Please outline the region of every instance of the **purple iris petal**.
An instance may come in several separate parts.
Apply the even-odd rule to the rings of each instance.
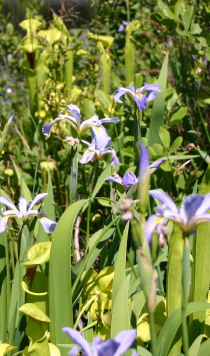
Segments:
[[[202,203],[205,197],[197,194],[193,194],[191,195],[190,195],[186,198],[185,199],[181,206],[180,210],[180,214],[184,221],[187,222],[195,215],[198,209],[198,208]]]
[[[157,199],[162,203],[166,205],[172,212],[178,213],[178,210],[175,203],[173,201],[167,194],[161,191],[155,190],[150,190],[149,193],[152,196]]]
[[[157,160],[150,165],[149,168],[153,170],[153,172],[158,168],[159,168],[160,165],[164,162],[164,158],[161,158]]]
[[[28,209],[29,211],[34,205],[38,204],[39,201],[45,198],[48,194],[49,193],[43,193],[39,194],[31,201],[29,206]]]
[[[96,150],[100,150],[107,146],[111,144],[111,139],[108,135],[106,129],[102,126],[104,125],[99,125],[101,126],[92,126],[91,129],[92,138],[92,142],[94,145]]]
[[[148,169],[149,165],[149,158],[147,150],[144,144],[142,142],[141,145],[141,151],[139,164],[140,180],[141,181],[143,181],[146,173]]]
[[[68,107],[67,111],[75,118],[78,126],[80,125],[81,118],[80,113],[80,109],[75,105],[71,104],[66,107]]]
[[[15,206],[11,201],[12,200],[7,199],[9,198],[4,197],[0,197],[0,204],[4,204],[5,206],[9,207],[14,210],[17,210]]]
[[[112,164],[115,168],[118,164],[119,166],[119,160],[117,156],[115,151],[112,149],[112,156],[110,160],[111,166]]]
[[[131,94],[133,97],[133,93],[132,90],[131,90],[127,88],[120,88],[120,89],[115,91],[114,94],[114,101],[119,103],[123,103],[121,99],[120,98],[121,96],[126,94],[127,93]]]
[[[158,85],[154,84],[150,84],[144,83],[144,85],[141,89],[143,92],[143,90],[150,91],[154,91],[161,92],[161,89]]]
[[[112,117],[114,118],[104,118],[99,121],[103,124],[104,123],[116,122],[119,122],[121,120],[117,117]]]
[[[7,226],[8,218],[10,218],[6,216],[2,216],[1,218],[0,216],[0,234],[6,230]]]
[[[58,121],[63,120],[63,117],[59,117],[57,118],[51,122],[44,124],[42,128],[42,132],[45,136],[49,136],[52,126]]]
[[[56,227],[57,223],[56,222],[49,219],[45,216],[43,215],[45,214],[41,214],[37,216],[39,217],[38,218],[42,226],[45,231],[45,232],[50,233],[54,231]]]
[[[78,348],[79,347],[75,346],[70,350],[69,355],[70,356],[77,356],[78,354]]]
[[[110,339],[108,340],[103,342],[100,346],[96,348],[96,355],[99,356],[114,356],[119,346],[119,343],[114,340],[116,339]]]
[[[147,101],[147,99],[145,95],[140,93],[136,94],[134,94],[134,99],[140,111],[142,111],[146,109]]]
[[[107,177],[105,180],[105,181],[117,183],[122,185],[122,178],[120,177],[114,176],[116,177]]]
[[[135,339],[136,335],[136,331],[135,329],[133,330],[127,330],[121,331],[121,332],[117,334],[114,340],[118,342],[119,343],[119,347],[113,356],[119,356],[126,352],[132,345]]]
[[[87,356],[92,356],[92,352],[88,342],[87,341],[78,331],[73,329],[73,328],[64,327],[62,330],[78,345],[79,345],[84,352],[84,355]]]
[[[210,209],[210,193],[208,194],[207,194],[204,198],[203,202],[200,205],[196,212],[196,215],[199,215],[204,213]]]
[[[80,159],[80,163],[84,164],[87,163],[92,160],[95,154],[95,151],[94,151],[87,149],[84,153],[81,160]]]
[[[150,216],[146,223],[145,230],[145,235],[147,240],[150,245],[151,242],[153,233],[155,230],[160,220],[160,216],[156,214],[151,216]],[[161,218],[162,220],[164,219],[162,218]]]
[[[122,179],[122,183],[125,187],[127,189],[131,186],[138,182],[138,179],[135,174],[132,171],[130,172],[125,173],[125,174]]]
[[[122,24],[121,24],[118,29],[118,32],[121,32],[125,30],[125,26]]]

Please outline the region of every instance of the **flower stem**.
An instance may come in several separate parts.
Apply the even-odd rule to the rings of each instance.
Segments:
[[[186,237],[185,236],[184,245],[183,257],[182,266],[183,269],[182,274],[182,336],[184,352],[185,352],[185,356],[189,356],[189,341],[188,336],[189,338],[188,331],[187,321],[186,314],[186,309],[189,296],[190,285],[191,281],[190,257],[189,239],[190,238]]]
[[[150,330],[151,336],[151,344],[152,354],[153,356],[157,356],[157,349],[156,332],[155,327],[154,314],[154,310],[152,310],[148,309],[149,317]]]

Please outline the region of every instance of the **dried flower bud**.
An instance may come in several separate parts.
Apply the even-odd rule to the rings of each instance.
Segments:
[[[71,137],[72,136],[66,136],[64,140],[63,141],[67,143],[72,147],[79,143],[79,139]]]

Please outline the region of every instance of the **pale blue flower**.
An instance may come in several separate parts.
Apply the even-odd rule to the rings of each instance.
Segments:
[[[131,23],[131,21],[127,21],[123,20],[121,25],[119,26],[118,31],[119,32],[120,32],[124,31],[127,25]]]
[[[57,121],[64,120],[68,122],[77,132],[78,136],[82,136],[89,129],[91,129],[92,139],[97,140],[99,149],[105,146],[109,140],[109,137],[106,130],[102,124],[105,123],[115,122],[119,122],[119,118],[115,117],[111,118],[104,118],[99,121],[98,115],[95,115],[88,119],[82,122],[81,121],[80,109],[76,105],[70,104],[72,105],[68,105],[67,111],[72,115],[63,115],[61,111],[58,117],[54,121],[47,123],[43,126],[42,131],[45,136],[49,135],[52,127]]]
[[[108,177],[104,180],[107,181],[117,183],[123,185],[125,188],[126,189],[130,188],[131,186],[138,182],[139,179],[136,176],[132,171],[126,173],[125,174],[122,179],[119,175],[117,175],[113,177]]]
[[[97,159],[101,159],[104,155],[111,153],[112,155],[110,162],[113,166],[117,166],[119,164],[119,160],[114,149],[110,147],[106,147],[110,144],[111,144],[111,140],[109,140],[106,146],[101,148],[97,148],[95,140],[90,143],[84,140],[82,140],[82,142],[88,145],[88,149],[84,152],[82,159],[81,158],[80,163],[84,164],[89,162],[90,161],[96,156]]]
[[[206,213],[210,208],[210,193],[205,196],[197,194],[192,194],[185,198],[179,210],[171,198],[164,192],[156,190],[150,190],[149,193],[151,196],[160,201],[162,205],[157,207],[157,213],[149,218],[146,225],[146,236],[148,241],[151,241],[152,236],[153,232],[157,227],[161,223],[165,223],[166,220],[170,220],[178,224],[185,234],[189,234],[195,228],[199,225],[205,223],[210,222],[210,214]]]
[[[151,174],[163,163],[164,159],[162,158],[157,160],[149,166],[149,158],[147,150],[143,143],[141,145],[141,154],[140,158],[139,165],[140,178],[137,178],[135,174],[131,171],[124,174],[123,178],[122,178],[118,175],[116,175],[112,177],[108,177],[104,180],[107,181],[117,183],[122,185],[126,188],[124,189],[129,189],[132,185],[136,184],[139,180],[143,183],[145,179],[145,175],[147,171],[150,175]]]
[[[122,331],[115,336],[117,337],[105,341],[101,340],[99,336],[96,336],[94,339],[91,347],[85,338],[81,334],[80,332],[72,328],[65,327],[62,330],[81,348],[84,353],[83,356],[119,356],[125,353],[132,345],[135,339],[136,335],[136,330],[128,330]],[[78,347],[74,346],[69,353],[69,356],[76,356],[78,353]]]
[[[1,210],[2,214],[0,217],[0,233],[1,233],[6,230],[7,226],[8,219],[11,217],[15,217],[20,219],[23,221],[25,221],[32,216],[37,216],[42,226],[47,233],[52,232],[54,231],[57,224],[55,221],[48,219],[45,215],[42,210],[38,211],[39,210],[32,210],[33,206],[37,204],[41,200],[46,197],[49,193],[41,193],[36,196],[32,201],[27,202],[25,198],[21,197],[19,199],[18,210],[16,207],[12,202],[12,201],[5,197],[0,197],[0,204],[2,204],[12,209],[10,210],[4,210],[4,208]]]
[[[118,90],[115,90],[114,94],[114,98],[115,102],[122,103],[123,103],[121,99],[120,99],[122,95],[129,94],[132,96],[138,107],[140,111],[142,111],[146,109],[147,103],[149,101],[153,101],[156,97],[158,92],[162,92],[161,91],[160,87],[154,84],[150,84],[144,83],[144,86],[140,88],[136,89],[135,88],[134,86],[130,87],[123,88],[121,85]]]

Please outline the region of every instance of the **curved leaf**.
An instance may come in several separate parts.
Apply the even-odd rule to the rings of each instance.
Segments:
[[[181,308],[178,308],[169,316],[164,325],[158,337],[157,344],[157,354],[160,355],[168,355],[168,352],[172,344],[174,338],[177,332],[179,327],[181,324],[181,315],[182,311]],[[201,310],[205,310],[210,308],[210,304],[209,303],[201,302],[192,302],[187,305],[186,313],[186,317],[187,316],[197,311]]]
[[[73,327],[73,316],[71,288],[72,288],[71,281],[71,244],[74,224],[80,210],[87,200],[81,200],[71,204],[61,217],[56,227],[53,237],[49,267],[49,303],[50,317],[52,321],[50,325],[51,340],[54,344],[63,343],[67,343],[69,339],[66,334],[62,332],[62,327],[66,326]],[[62,350],[60,354],[65,355]]]
[[[25,268],[30,268],[34,266],[48,262],[50,258],[51,242],[43,242],[32,246],[29,250],[28,253],[28,257],[30,261],[26,262],[22,264]]]
[[[23,305],[19,308],[19,311],[28,316],[39,321],[44,322],[51,322],[50,318],[40,309],[34,304],[32,303],[27,303]]]

